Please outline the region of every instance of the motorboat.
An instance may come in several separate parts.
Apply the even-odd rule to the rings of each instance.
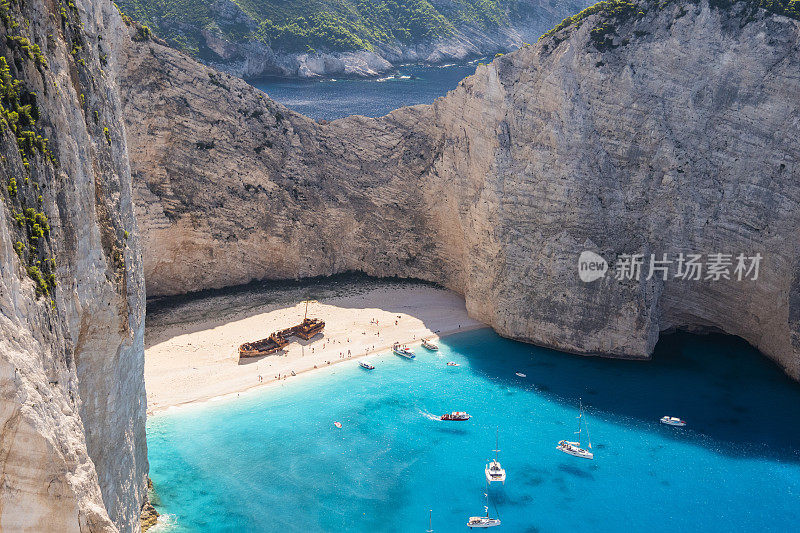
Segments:
[[[520,372],[516,372],[515,375],[519,377],[523,378],[527,377],[526,374]]]
[[[422,346],[429,350],[434,351],[438,351],[439,347],[435,344],[427,339],[423,339],[422,342]]]
[[[457,412],[453,411],[455,412],[448,413],[441,415],[440,419],[443,421],[468,421],[472,416],[465,412]]]
[[[399,343],[395,343],[392,347],[392,352],[397,355],[410,359],[415,358],[415,354],[412,350],[405,346],[401,346]]]
[[[375,368],[375,366],[363,361],[359,361],[359,366],[365,369],[370,370],[374,370]]]
[[[686,422],[678,417],[665,416],[660,419],[660,423],[673,426],[682,427],[686,426]]]
[[[451,361],[447,363],[447,366],[456,367],[460,366],[461,365],[455,362]]]

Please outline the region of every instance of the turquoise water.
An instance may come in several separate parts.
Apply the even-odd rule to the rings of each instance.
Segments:
[[[267,93],[270,97],[292,109],[312,118],[330,120],[356,114],[372,117],[382,116],[399,107],[418,104],[431,104],[437,98],[454,89],[464,77],[474,74],[477,61],[466,64],[455,64],[436,66],[412,65],[400,67],[392,74],[376,79],[349,79],[301,80],[274,78],[250,81],[251,84]]]
[[[177,531],[283,531],[422,532],[427,529],[428,509],[432,509],[435,532],[466,531],[467,516],[482,513],[485,462],[494,447],[495,429],[500,427],[500,458],[509,475],[505,486],[490,488],[492,514],[498,513],[504,525],[494,531],[528,532],[573,531],[796,531],[800,518],[800,387],[740,340],[718,336],[671,335],[660,343],[652,362],[621,361],[573,356],[503,339],[486,329],[444,338],[438,356],[419,348],[413,362],[389,354],[369,359],[378,368],[368,373],[351,361],[228,401],[213,402],[158,414],[147,421],[151,474],[159,501],[157,506]],[[595,454],[594,462],[571,457],[555,450],[556,441],[573,436],[578,400],[582,397]],[[429,415],[463,409],[474,416],[469,422],[440,422]],[[680,416],[689,422],[687,428],[664,427],[657,420],[665,414]],[[450,359],[462,364],[457,369],[444,365]]]

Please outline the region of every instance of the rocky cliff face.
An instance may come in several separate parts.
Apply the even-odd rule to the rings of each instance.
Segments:
[[[411,276],[435,281],[465,294],[469,312],[507,336],[572,352],[647,358],[662,331],[673,329],[720,330],[745,338],[800,379],[798,241],[800,76],[800,30],[797,21],[755,9],[743,2],[714,8],[707,3],[639,1],[615,12],[598,12],[519,51],[493,61],[433,105],[400,109],[381,119],[353,117],[321,125],[285,109],[241,81],[212,71],[155,42],[133,43],[125,50],[124,100],[135,185],[135,200],[145,248],[145,273],[149,294],[170,294],[240,283],[256,278],[290,278],[358,270],[375,275]],[[611,261],[620,254],[763,254],[758,281],[660,279],[580,281],[576,263],[582,250],[593,250]]]
[[[115,74],[116,53],[107,36],[122,32],[120,16],[111,2],[79,1],[67,2],[6,2],[1,8],[0,83],[1,87],[0,170],[2,177],[0,212],[0,467],[0,531],[137,531],[139,511],[145,496],[147,465],[144,428],[143,337],[144,290],[137,228],[133,214],[129,162]]]

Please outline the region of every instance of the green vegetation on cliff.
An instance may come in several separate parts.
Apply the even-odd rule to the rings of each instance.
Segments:
[[[219,0],[213,3],[206,0],[117,0],[123,13],[153,29],[157,35],[176,47],[192,54],[202,56],[207,53],[201,33],[205,30],[231,41],[255,40],[270,45],[273,49],[290,52],[302,52],[316,49],[333,51],[372,50],[376,44],[393,42],[416,43],[450,35],[465,24],[489,29],[504,25],[524,11],[524,2],[518,0]]]
[[[605,0],[597,3],[566,19],[540,37],[540,41],[556,34],[569,27],[580,27],[584,20],[593,15],[600,14],[599,20],[590,32],[590,36],[596,48],[601,51],[615,47],[612,43],[612,37],[616,32],[617,25],[633,18],[644,17],[648,10],[652,8],[663,9],[670,5],[683,4],[697,4],[700,0],[658,0],[637,3],[633,1],[619,0]],[[709,5],[716,9],[731,9],[735,7],[742,8],[747,17],[752,17],[757,10],[762,9],[768,12],[800,20],[800,0],[709,0]],[[555,44],[563,40],[555,37]],[[686,12],[682,10],[681,15]]]

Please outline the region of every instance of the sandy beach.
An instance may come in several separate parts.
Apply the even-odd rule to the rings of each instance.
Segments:
[[[468,317],[463,298],[450,291],[422,283],[366,280],[322,282],[307,286],[296,284],[289,288],[258,288],[228,294],[223,291],[148,307],[145,344],[145,378],[149,413],[175,406],[241,392],[281,380],[295,379],[305,372],[388,350],[394,342],[406,343],[416,350],[423,338],[435,338],[485,325]],[[310,298],[307,316],[325,320],[325,332],[307,341],[294,338],[284,351],[266,357],[238,360],[238,345],[266,337],[272,332],[297,324],[303,319],[307,307],[303,301]]]

